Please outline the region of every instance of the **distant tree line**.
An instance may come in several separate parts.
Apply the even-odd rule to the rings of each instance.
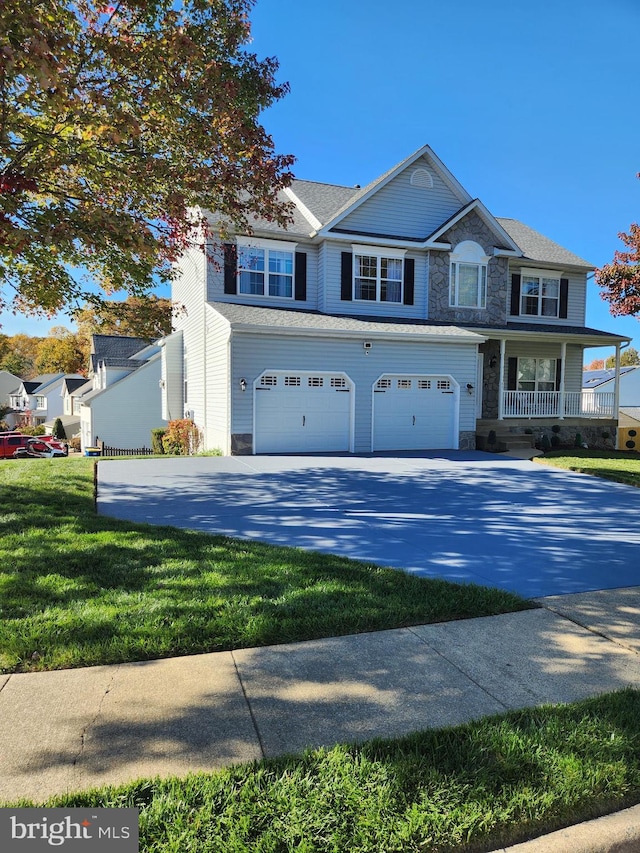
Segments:
[[[97,309],[89,304],[72,315],[78,330],[74,332],[63,326],[52,327],[47,337],[32,337],[25,334],[18,334],[11,336],[0,334],[0,370],[6,370],[23,379],[29,379],[42,374],[59,372],[85,374],[88,368],[92,334],[99,334],[132,336],[151,341],[170,333],[172,316],[170,300],[156,297],[129,297],[126,301],[103,304]]]

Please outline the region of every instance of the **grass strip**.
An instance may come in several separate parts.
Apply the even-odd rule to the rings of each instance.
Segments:
[[[576,449],[569,452],[565,451],[553,451],[535,459],[536,462],[591,475],[640,488],[640,454],[620,451],[604,451]]]
[[[343,853],[436,853],[489,850],[620,809],[640,801],[640,692],[629,689],[574,704],[527,709],[466,724],[452,729],[425,731],[403,738],[316,750],[297,756],[239,766],[212,774],[200,774],[181,779],[149,780],[51,799],[46,806],[140,807],[141,853]]]
[[[93,462],[88,458],[1,462],[0,474],[0,672],[18,672],[106,664],[282,643],[522,610],[532,606],[525,599],[498,589],[433,580],[336,556],[233,539],[173,528],[135,524],[95,515],[93,503]]]

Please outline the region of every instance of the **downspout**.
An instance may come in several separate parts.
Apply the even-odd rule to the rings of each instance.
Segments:
[[[613,417],[617,422],[619,419],[620,382],[620,368],[621,348],[621,344],[617,342],[616,346],[615,367],[614,390],[614,402]]]
[[[559,413],[559,419],[563,420],[565,416],[565,377],[566,355],[566,341],[563,341],[561,345],[561,361],[560,380]]]

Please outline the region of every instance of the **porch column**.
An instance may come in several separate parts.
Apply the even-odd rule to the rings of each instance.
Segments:
[[[565,377],[566,355],[566,342],[563,341],[561,345],[561,363],[559,397],[559,419],[564,419],[565,413]]]
[[[621,343],[616,344],[615,368],[614,391],[614,405],[613,418],[617,420],[619,419],[620,381],[620,365]]]
[[[504,366],[505,362],[506,340],[501,338],[500,343],[499,374],[499,383],[498,406],[498,420],[504,419]]]

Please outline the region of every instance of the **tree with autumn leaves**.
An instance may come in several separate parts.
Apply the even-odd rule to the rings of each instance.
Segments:
[[[628,233],[622,233],[618,235],[627,249],[623,251],[617,250],[614,254],[613,261],[596,270],[595,277],[597,283],[602,290],[601,295],[603,299],[609,303],[609,310],[613,316],[640,316],[640,226],[632,223]],[[640,178],[640,173],[636,176]]]
[[[222,237],[225,227],[248,228],[254,215],[284,224],[290,215],[277,196],[290,181],[291,156],[277,154],[272,140],[258,121],[260,112],[285,95],[288,85],[276,83],[277,60],[259,58],[249,50],[251,0],[123,0],[110,6],[88,0],[4,0],[0,5],[0,309],[50,313],[88,302],[94,306],[116,290],[139,298],[151,292],[154,284],[171,280],[172,264],[196,233],[202,241],[204,219],[192,213],[202,208],[218,211]],[[88,281],[99,283],[104,292],[98,298]]]

